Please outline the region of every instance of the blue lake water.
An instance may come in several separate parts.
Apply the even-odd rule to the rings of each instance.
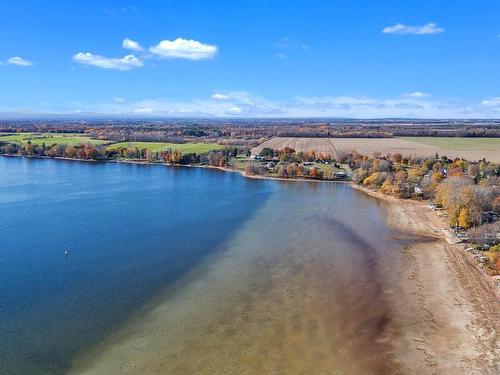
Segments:
[[[209,254],[265,200],[273,189],[272,184],[244,179],[234,174],[196,169],[184,169],[131,165],[82,163],[48,160],[30,160],[18,158],[0,158],[0,335],[2,346],[0,353],[0,368],[32,372],[58,371],[70,355],[102,336],[133,309],[139,306],[160,288],[179,277],[194,264]]]
[[[399,244],[375,246],[393,234],[384,224],[384,210],[377,203],[344,185],[291,183],[246,179],[238,174],[202,169],[108,163],[86,163],[66,161],[0,157],[0,366],[2,374],[45,374],[62,373],[69,369],[74,358],[108,337],[132,315],[201,264],[208,264],[226,254],[238,253],[239,264],[251,263],[262,285],[254,285],[263,291],[277,286],[270,268],[280,264],[292,273],[299,267],[305,256],[318,260],[309,275],[324,275],[321,282],[333,287],[330,297],[349,302],[347,310],[340,311],[336,302],[336,314],[358,313],[367,306],[358,304],[359,291],[381,299],[383,286],[374,281],[376,276],[357,277],[356,283],[352,282],[352,270],[356,267],[375,269],[391,266],[378,260]],[[311,285],[312,276],[303,280],[303,284]],[[254,259],[244,257],[255,252]],[[383,308],[379,315],[388,314]],[[283,261],[292,255],[294,260]]]

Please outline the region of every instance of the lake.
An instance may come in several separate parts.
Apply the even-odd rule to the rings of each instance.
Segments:
[[[392,313],[388,295],[395,292],[394,280],[404,243],[386,223],[385,205],[343,184],[290,182],[247,179],[238,174],[205,169],[109,163],[88,163],[67,161],[0,157],[0,367],[5,374],[112,373],[127,366],[141,373],[310,373],[358,373],[363,370],[381,374],[394,368],[390,342]]]

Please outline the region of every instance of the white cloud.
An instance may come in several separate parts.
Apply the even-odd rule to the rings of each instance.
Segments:
[[[287,56],[286,55],[282,53],[278,53],[276,56],[278,59],[283,60],[287,59]]]
[[[88,53],[79,52],[73,56],[73,60],[79,63],[87,65],[92,65],[100,68],[107,69],[125,70],[129,70],[144,66],[143,61],[139,59],[133,55],[127,55],[122,58],[109,58],[86,52]]]
[[[7,62],[9,64],[26,67],[27,66],[31,66],[33,65],[32,61],[30,61],[18,56],[16,56],[8,59]]]
[[[211,97],[213,98],[211,99],[220,100],[228,100],[230,97],[228,95],[219,93],[214,93]]]
[[[193,60],[200,60],[214,57],[218,50],[217,46],[200,43],[199,41],[193,40],[187,40],[182,38],[178,38],[173,41],[164,40],[155,46],[150,47],[149,51],[158,56],[164,58],[177,58]]]
[[[280,41],[276,43],[276,47],[279,48],[287,48],[289,45],[289,38],[287,37],[283,37]]]
[[[399,23],[388,27],[384,28],[382,32],[388,34],[414,34],[419,35],[440,33],[444,31],[444,28],[438,27],[434,22],[430,22],[426,24],[421,26],[410,26]]]
[[[133,51],[143,51],[143,48],[139,43],[128,38],[125,38],[122,42],[122,47]]]
[[[257,103],[261,102],[265,102],[266,100],[258,96],[253,95],[245,91],[233,91],[226,94],[230,97],[229,98],[238,103],[248,105],[254,105]]]
[[[442,119],[461,118],[500,118],[500,97],[487,98],[481,102],[468,102],[462,99],[443,99],[424,97],[389,97],[381,98],[356,96],[338,96],[298,97],[279,100],[271,100],[243,91],[223,93],[229,98],[224,100],[214,100],[209,97],[205,99],[174,100],[162,98],[156,98],[137,101],[115,101],[111,99],[108,103],[95,104],[71,103],[67,109],[67,113],[77,109],[85,113],[96,113],[129,116],[196,117],[266,117],[282,118],[312,117],[377,118],[438,118]]]
[[[305,43],[301,42],[297,40],[291,40],[287,37],[283,37],[281,40],[274,44],[277,49],[292,51],[301,50],[305,51],[309,49],[309,45]],[[287,58],[287,56],[283,53],[278,53],[277,56],[279,58]]]
[[[127,7],[122,7],[120,10],[123,12],[133,11],[137,11],[137,7],[132,5],[133,6]]]
[[[117,103],[122,103],[126,102],[126,99],[121,97],[117,97],[113,98],[113,101]]]
[[[234,107],[230,107],[227,111],[227,113],[232,114],[241,114],[243,110],[241,109],[243,108],[236,106],[232,106]]]
[[[134,111],[134,113],[139,114],[153,114],[153,110],[151,108],[147,107],[142,107],[140,108],[136,108]]]
[[[493,97],[495,98],[491,98],[483,100],[481,103],[482,106],[491,107],[500,107],[500,97]]]
[[[413,91],[415,92],[404,93],[403,96],[408,97],[417,98],[421,98],[428,97],[431,95],[428,93],[426,93],[418,91]]]

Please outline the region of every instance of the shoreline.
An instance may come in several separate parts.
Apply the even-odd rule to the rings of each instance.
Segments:
[[[176,168],[194,168],[218,170],[223,172],[238,173],[245,178],[265,180],[284,181],[290,182],[291,181],[322,183],[350,183],[350,181],[334,180],[309,179],[305,178],[288,178],[257,175],[251,175],[247,174],[243,171],[231,168],[207,165],[185,164],[177,164],[161,162],[150,162],[142,160],[122,159],[93,160],[91,159],[79,159],[63,157],[56,157],[32,155],[0,154],[3,157],[13,157],[33,159],[61,160],[66,161],[92,163],[112,163],[131,164],[151,166],[160,166]]]
[[[495,284],[495,278],[487,275],[478,264],[471,254],[465,251],[465,244],[448,242],[448,237],[439,229],[446,225],[444,219],[435,211],[429,210],[424,202],[398,199],[359,185],[351,184],[354,189],[383,202],[388,206],[387,221],[390,226],[404,234],[422,238],[404,248],[407,258],[400,282],[405,294],[393,302],[400,317],[405,317],[400,322],[400,336],[396,341],[396,347],[401,356],[401,360],[407,364],[407,372],[411,373],[416,368],[420,368],[421,373],[458,374],[497,374],[500,368],[500,289]]]
[[[418,201],[411,199],[401,199],[386,195],[380,192],[352,183],[351,187],[372,197],[392,204],[411,206],[411,205],[427,212],[431,218],[426,221],[422,220],[421,228],[414,234],[437,238],[444,241],[454,251],[461,254],[466,261],[471,269],[478,272],[491,288],[490,293],[500,302],[500,284],[495,284],[500,281],[500,276],[488,276],[478,262],[474,259],[473,255],[464,250],[471,245],[464,243],[453,242],[449,236],[445,235],[442,228],[447,228],[448,226],[441,216],[438,215],[437,211],[432,211],[427,208],[425,201]]]
[[[424,373],[457,374],[495,374],[499,372],[500,344],[500,315],[499,294],[494,289],[492,279],[488,277],[475,266],[471,257],[460,244],[450,244],[445,241],[445,235],[438,230],[443,221],[434,211],[430,211],[423,203],[414,201],[402,201],[394,199],[384,199],[388,204],[388,224],[403,233],[420,236],[421,240],[412,243],[404,249],[406,260],[400,280],[404,292],[393,302],[399,315],[400,335],[395,348],[401,353],[402,360],[408,364],[408,370],[419,368]],[[378,194],[369,194],[380,198]]]

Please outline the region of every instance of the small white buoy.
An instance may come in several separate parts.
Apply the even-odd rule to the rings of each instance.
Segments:
[[[69,254],[68,250],[67,252],[66,250],[64,254],[67,256]]]

